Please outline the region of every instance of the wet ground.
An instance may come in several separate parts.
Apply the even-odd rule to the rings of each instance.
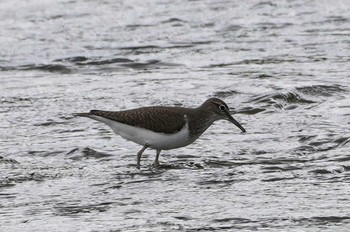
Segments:
[[[0,112],[0,231],[298,231],[349,231],[350,227],[350,142],[350,89],[349,85],[350,5],[348,1],[215,1],[38,1],[16,1],[0,3]],[[136,169],[136,153],[141,147],[117,136],[105,125],[88,119],[72,117],[72,113],[83,112],[93,109],[118,110],[154,105],[196,107],[209,97],[219,97],[230,105],[235,118],[246,128],[247,133],[241,133],[233,124],[219,120],[195,143],[184,148],[162,152],[159,169],[152,166],[156,151],[146,150],[141,163],[141,170]]]

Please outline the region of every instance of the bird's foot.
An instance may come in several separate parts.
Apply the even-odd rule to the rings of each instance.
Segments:
[[[157,161],[155,161],[152,165],[152,166],[157,167],[161,166],[159,165],[161,164]]]

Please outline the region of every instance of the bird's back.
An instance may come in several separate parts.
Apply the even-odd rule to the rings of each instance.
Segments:
[[[178,107],[164,107],[159,106],[155,107],[145,107],[136,109],[121,111],[112,111],[92,110],[85,116],[92,115],[98,116],[119,122],[128,125],[146,129],[156,132],[169,134],[177,132],[181,130],[185,124],[184,115],[188,113],[189,109]]]

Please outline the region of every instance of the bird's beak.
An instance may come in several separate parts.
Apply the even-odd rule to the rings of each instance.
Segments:
[[[241,132],[246,132],[246,130],[232,117],[228,111],[224,112],[226,113],[228,120],[229,121],[233,123],[235,125],[240,129],[243,131]]]

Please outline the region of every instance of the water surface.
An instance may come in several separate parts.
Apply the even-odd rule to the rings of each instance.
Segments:
[[[0,231],[350,231],[349,185],[350,177],[349,135],[350,123],[349,84],[350,5],[348,1],[242,1],[38,1],[16,1],[0,2],[0,100]],[[106,126],[88,119],[72,117],[72,113],[93,109],[120,110],[152,105],[196,107],[210,97],[220,97],[231,107],[235,118],[248,130],[242,134],[233,124],[219,120],[195,143],[184,148],[162,152],[160,169],[152,167],[155,151],[147,150],[142,159],[141,170],[136,169],[136,154],[140,147],[117,136]]]

